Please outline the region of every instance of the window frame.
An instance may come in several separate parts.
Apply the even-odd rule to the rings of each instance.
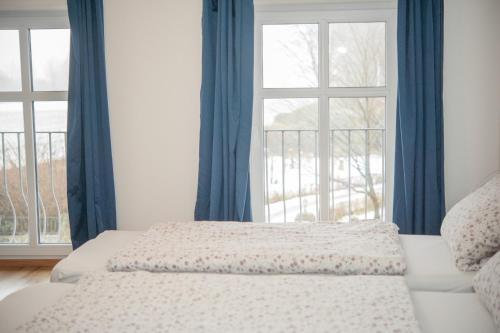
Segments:
[[[40,242],[38,216],[37,187],[37,172],[35,144],[34,101],[68,101],[68,91],[32,91],[32,85],[30,43],[29,30],[34,29],[70,29],[67,11],[0,11],[0,30],[19,30],[22,91],[0,92],[0,102],[22,102],[24,127],[26,163],[28,214],[28,228],[29,242],[24,244],[0,244],[0,258],[60,258],[70,253],[72,249],[71,244],[58,244],[54,243],[46,244]]]
[[[320,215],[318,221],[329,221],[330,193],[329,164],[330,151],[329,140],[329,99],[337,97],[385,97],[385,157],[384,172],[385,184],[383,192],[384,207],[383,220],[392,221],[392,208],[395,141],[397,74],[396,35],[396,1],[381,1],[376,3],[297,5],[290,4],[276,5],[268,4],[255,7],[254,43],[254,98],[251,154],[250,165],[252,197],[252,210],[255,221],[266,221],[265,204],[265,169],[263,106],[264,99],[273,98],[318,98],[319,110],[319,207]],[[329,80],[329,23],[348,23],[376,22],[386,22],[386,68],[385,87],[331,87]],[[319,86],[315,88],[263,88],[263,25],[272,25],[274,24],[318,24],[318,50]]]

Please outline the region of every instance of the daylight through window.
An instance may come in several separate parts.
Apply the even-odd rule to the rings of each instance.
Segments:
[[[269,222],[282,222],[331,220],[343,222],[368,219],[384,219],[386,214],[387,168],[386,164],[387,146],[386,137],[389,130],[386,119],[395,115],[392,109],[394,92],[388,55],[393,39],[388,27],[392,23],[389,15],[365,11],[352,17],[338,13],[309,18],[265,15],[257,26],[258,53],[256,63],[256,94],[255,113],[260,139],[253,140],[260,158],[254,164],[252,176],[259,178],[263,186],[253,191],[253,195],[262,206],[257,207],[256,214]]]
[[[2,48],[0,55],[0,244],[30,245],[34,247],[43,244],[66,244],[70,242],[70,237],[66,193],[66,149],[67,103],[69,60],[70,31],[59,24],[53,27],[45,22],[41,27],[31,27],[21,26],[0,30],[0,44]]]

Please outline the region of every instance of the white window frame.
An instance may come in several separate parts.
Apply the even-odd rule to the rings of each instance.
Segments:
[[[21,66],[22,92],[0,92],[0,102],[22,102],[23,108],[24,129],[26,152],[26,167],[28,190],[27,196],[28,206],[28,226],[29,244],[0,244],[0,258],[4,259],[11,258],[60,258],[70,253],[72,249],[71,244],[44,244],[39,241],[36,173],[34,115],[33,105],[35,101],[68,101],[68,91],[32,91],[29,29],[69,29],[69,20],[65,11],[36,11],[32,12],[0,11],[0,30],[19,30],[19,38]],[[33,129],[28,131],[25,129]]]
[[[385,136],[385,188],[383,192],[384,212],[383,220],[392,221],[393,176],[394,172],[396,108],[397,74],[396,35],[396,1],[381,1],[381,2],[304,5],[279,5],[265,4],[255,7],[254,46],[254,101],[251,158],[250,166],[251,170],[252,206],[254,221],[265,221],[265,185],[263,103],[264,99],[273,98],[318,98],[319,106],[319,163],[320,221],[329,221],[329,192],[330,188],[329,173],[329,97],[386,97]],[[340,23],[353,22],[386,22],[386,87],[341,88],[329,86],[329,23]],[[302,24],[318,24],[319,30],[319,83],[319,88],[263,88],[263,25],[284,24]]]

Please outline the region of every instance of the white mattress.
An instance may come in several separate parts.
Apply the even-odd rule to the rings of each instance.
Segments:
[[[490,314],[480,301],[478,296],[474,293],[425,292],[419,291],[413,291],[411,295],[414,307],[415,314],[420,326],[422,332],[429,333],[493,333],[497,332],[492,316]]]
[[[0,303],[0,332],[5,333],[9,333],[14,332],[17,327],[31,319],[41,310],[48,305],[52,304],[73,288],[73,284],[57,283],[42,283],[30,286],[13,293],[3,299]]]
[[[472,279],[475,274],[474,272],[462,272],[457,269],[452,255],[445,240],[441,236],[413,235],[400,235],[400,237],[404,252],[407,266],[407,272],[406,277],[408,286],[411,290],[422,291],[472,292]]]
[[[475,293],[469,293],[430,292],[412,291],[411,296],[414,307],[415,314],[422,332],[431,333],[469,333],[473,332],[490,333],[495,333],[496,331],[492,318]],[[38,311],[55,302],[66,293],[71,291],[74,285],[61,283],[43,283],[25,288],[10,295],[0,302],[0,332],[5,333],[15,332],[15,328],[31,319]]]
[[[461,272],[455,267],[454,261],[446,243],[441,236],[400,235],[407,265],[407,282],[411,290],[465,292],[472,292],[472,278],[474,274]],[[84,272],[96,270],[106,270],[106,261],[117,251],[136,239],[143,232],[139,231],[106,231],[93,240],[89,241],[73,252],[66,258],[60,261],[54,268],[51,275],[51,282],[75,283]]]

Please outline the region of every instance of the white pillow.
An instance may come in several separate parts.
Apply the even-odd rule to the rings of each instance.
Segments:
[[[500,249],[500,173],[497,173],[492,179],[456,204],[447,214],[444,219],[441,229],[441,234],[447,242],[455,259],[456,265],[461,271],[475,271],[481,268],[482,264]]]
[[[497,254],[487,261],[483,268],[477,273],[473,280],[473,286],[474,290],[493,317],[496,326],[500,333],[500,251]]]

